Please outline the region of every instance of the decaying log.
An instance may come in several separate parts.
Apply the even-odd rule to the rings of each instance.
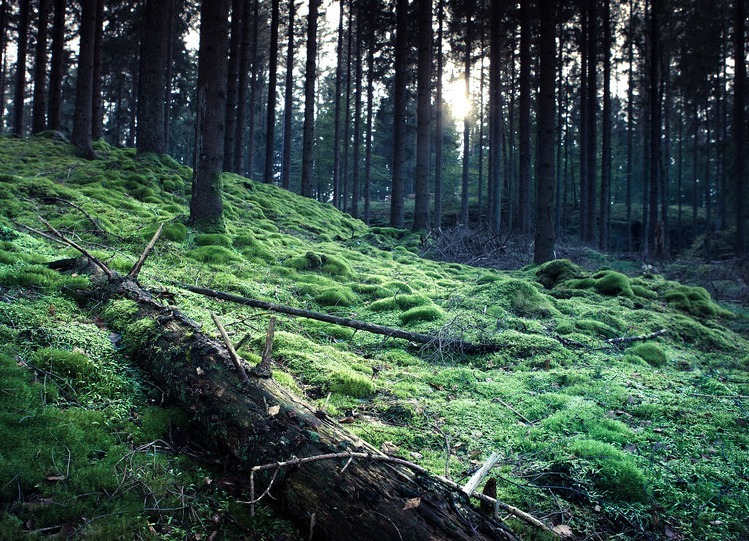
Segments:
[[[128,299],[137,303],[138,310],[121,323],[124,340],[128,342],[127,326],[137,321],[152,320],[155,328],[128,346],[133,358],[150,373],[161,388],[174,400],[182,404],[207,431],[214,442],[251,471],[254,466],[292,461],[298,458],[344,453],[340,459],[316,460],[289,467],[257,471],[254,478],[258,493],[263,493],[274,477],[270,493],[278,500],[285,515],[296,519],[303,529],[315,525],[310,538],[330,540],[429,540],[444,539],[467,540],[511,540],[516,538],[501,521],[478,512],[455,484],[400,464],[377,460],[346,458],[350,452],[375,457],[385,456],[376,449],[345,429],[328,415],[281,387],[270,378],[250,377],[247,383],[240,382],[226,346],[202,333],[199,326],[174,308],[160,304],[135,282],[115,275],[94,281],[99,301]]]
[[[178,282],[169,282],[183,289],[209,297],[279,313],[316,320],[365,331],[389,337],[403,339],[413,342],[468,353],[488,353],[499,350],[501,346],[497,344],[476,344],[459,340],[421,333],[407,331],[361,321],[269,302],[206,288]]]

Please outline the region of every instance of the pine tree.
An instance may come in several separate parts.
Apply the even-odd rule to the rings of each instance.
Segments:
[[[87,159],[93,159],[95,155],[92,144],[93,106],[93,97],[94,91],[93,84],[96,24],[97,0],[81,0],[82,11],[79,35],[79,50],[74,121],[71,136],[71,143],[76,147],[78,154]]]

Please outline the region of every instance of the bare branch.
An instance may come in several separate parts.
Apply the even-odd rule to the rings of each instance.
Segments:
[[[109,280],[115,277],[114,273],[102,262],[85,249],[66,237],[54,228],[50,223],[40,216],[39,219],[55,236],[69,246],[75,249],[90,260],[102,270]]]
[[[248,383],[249,379],[243,366],[240,358],[236,352],[226,332],[217,315],[213,312],[211,312],[211,316],[220,333],[234,365],[243,383]]]
[[[126,277],[131,280],[137,280],[138,275],[145,261],[154,247],[162,232],[164,223],[162,222],[137,261]]]

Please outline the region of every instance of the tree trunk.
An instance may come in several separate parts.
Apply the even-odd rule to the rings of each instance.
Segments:
[[[238,129],[237,116],[239,88],[239,73],[242,53],[241,49],[243,29],[245,24],[243,17],[244,5],[244,0],[232,0],[231,9],[231,31],[229,45],[229,53],[227,81],[226,114],[226,123],[224,135],[224,147],[223,170],[240,173],[239,169],[234,168],[235,139]]]
[[[226,53],[227,43],[229,0],[213,0],[201,3],[201,19],[197,92],[196,143],[196,164],[192,185],[192,196],[190,206],[190,224],[200,230],[223,230],[221,179],[223,161],[226,99],[227,66],[228,60]]]
[[[293,82],[294,60],[294,29],[295,7],[295,0],[289,0],[288,11],[288,36],[286,66],[285,87],[284,112],[283,150],[281,183],[283,188],[290,189],[291,166],[292,130],[293,110]]]
[[[234,146],[233,153],[233,163],[230,170],[239,174],[245,174],[245,163],[247,139],[247,117],[248,107],[247,98],[249,87],[250,74],[251,50],[252,45],[250,20],[251,8],[253,4],[252,0],[243,0],[242,5],[242,16],[241,37],[237,89],[237,107],[235,129],[233,141]]]
[[[343,79],[343,49],[344,17],[345,13],[344,4],[344,0],[339,0],[339,13],[338,30],[336,50],[336,61],[334,107],[334,130],[333,153],[333,205],[337,208],[341,209],[341,177],[340,173],[341,119],[341,91]]]
[[[372,147],[373,125],[374,103],[374,55],[376,44],[374,26],[371,20],[367,24],[368,34],[367,83],[367,104],[365,158],[364,202],[364,222],[369,225],[371,218],[371,197]]]
[[[92,123],[91,127],[93,140],[98,140],[103,138],[103,128],[104,114],[102,90],[103,80],[103,35],[104,13],[105,5],[104,0],[97,0],[95,24],[92,81],[93,81],[92,92]]]
[[[315,93],[317,45],[317,28],[318,12],[320,0],[310,0],[308,19],[307,40],[307,55],[305,73],[305,102],[303,136],[302,172],[301,183],[301,196],[312,197],[314,159],[313,155],[314,147]]]
[[[587,117],[589,113],[588,104],[587,64],[589,57],[587,50],[589,46],[588,36],[590,24],[589,4],[591,0],[581,0],[581,30],[579,34],[580,80],[579,95],[580,99],[579,132],[579,183],[580,187],[579,210],[579,236],[582,241],[588,240],[587,233],[589,229],[589,223],[592,219],[592,211],[589,207],[589,201],[588,192],[589,186],[587,182],[589,161],[587,155],[589,151],[588,141],[590,137]]]
[[[539,70],[538,127],[538,141],[537,146],[538,166],[535,239],[534,244],[534,264],[539,264],[554,259],[555,231],[554,233],[555,187],[556,183],[554,167],[555,153],[555,107],[556,41],[556,2],[548,1],[540,13]]]
[[[360,182],[360,174],[361,128],[363,72],[362,63],[362,34],[363,30],[362,17],[362,9],[359,5],[357,8],[356,23],[355,70],[354,118],[353,135],[354,136],[353,147],[353,164],[350,214],[357,219],[359,216]]]
[[[47,63],[47,44],[49,0],[39,0],[38,9],[38,16],[34,73],[34,98],[32,112],[32,133],[38,133],[46,129],[47,91],[46,79]]]
[[[406,104],[408,40],[408,0],[396,0],[396,25],[394,54],[395,58],[395,67],[393,95],[393,154],[390,217],[390,227],[404,228],[404,195],[405,185],[404,172],[406,124]]]
[[[0,4],[0,132],[2,132],[4,127],[5,108],[6,74],[7,46],[8,11],[7,0],[2,0],[2,4]]]
[[[47,128],[51,130],[60,131],[61,127],[62,103],[62,85],[65,69],[64,60],[65,28],[66,0],[55,0],[54,5],[54,18],[52,32],[52,38],[50,68],[47,120]]]
[[[489,223],[492,230],[497,234],[502,224],[501,217],[502,187],[502,165],[501,78],[501,46],[503,37],[500,25],[502,12],[502,0],[492,0],[491,7],[490,63],[489,86],[489,147],[487,188],[489,203]]]
[[[74,121],[71,136],[71,143],[76,147],[78,154],[87,159],[93,159],[95,155],[92,144],[93,86],[94,56],[96,25],[97,0],[81,0],[82,11],[80,29],[80,37]]]
[[[343,157],[341,165],[341,192],[342,200],[339,207],[346,212],[349,210],[350,187],[349,178],[349,168],[350,130],[352,74],[352,53],[354,14],[354,4],[353,0],[348,0],[348,7],[349,11],[346,44],[347,51],[346,57],[345,96],[345,101],[343,123],[344,128],[343,133]]]
[[[531,54],[530,50],[531,28],[530,0],[520,0],[521,13],[520,18],[520,47],[519,102],[519,133],[518,198],[517,229],[520,234],[527,234],[531,228],[531,109]]]
[[[170,133],[171,129],[172,86],[174,62],[174,53],[175,31],[177,12],[177,0],[167,0],[168,6],[166,48],[166,69],[164,85],[165,101],[163,107],[164,111],[163,116],[164,121],[163,125],[164,141],[164,145],[166,153],[171,153],[169,149],[171,141]]]
[[[163,154],[167,153],[164,125],[164,119],[166,96],[166,73],[169,60],[167,54],[169,33],[168,29],[170,12],[169,3],[162,0],[146,0],[139,73],[138,114],[136,145],[138,154],[150,153]]]
[[[432,224],[432,228],[440,228],[442,220],[442,186],[443,152],[443,106],[443,84],[442,80],[443,72],[443,37],[444,15],[444,0],[437,0],[438,4],[437,61],[436,93],[435,130],[435,162],[434,185],[434,214]]]
[[[626,184],[626,198],[625,202],[626,210],[627,236],[627,250],[631,252],[634,248],[633,240],[632,201],[633,168],[634,116],[634,19],[634,0],[629,0],[629,33],[627,49],[628,61],[627,111]]]
[[[734,0],[734,40],[734,55],[735,69],[733,134],[735,142],[734,155],[735,159],[734,168],[736,203],[735,209],[736,215],[736,228],[735,251],[740,256],[745,256],[747,247],[746,236],[747,210],[746,151],[746,104],[745,100],[746,92],[745,28],[745,0]]]
[[[276,117],[275,113],[276,101],[278,45],[278,32],[280,13],[280,0],[272,0],[272,13],[271,17],[268,86],[266,125],[266,144],[263,183],[272,183],[275,160],[275,127]]]
[[[587,53],[586,100],[587,144],[586,158],[588,162],[586,167],[587,177],[585,181],[587,186],[586,190],[588,217],[584,240],[591,242],[595,241],[596,191],[597,137],[596,133],[597,123],[597,30],[598,22],[596,5],[598,0],[589,0],[589,13],[587,42]]]
[[[653,256],[657,258],[662,257],[662,244],[658,240],[662,233],[658,212],[660,177],[661,145],[661,105],[659,97],[660,71],[660,35],[659,31],[660,9],[660,0],[651,0],[650,26],[649,77],[648,97],[649,101],[649,124],[650,130],[649,141],[650,145],[649,154],[649,185],[648,228],[647,239]]]
[[[599,248],[604,251],[609,249],[610,218],[611,202],[611,176],[612,172],[611,139],[611,127],[612,103],[610,86],[611,70],[611,35],[610,0],[603,0],[603,96],[602,129],[601,172],[600,215],[600,223]]]
[[[247,152],[247,161],[246,170],[247,174],[250,178],[254,178],[255,174],[256,146],[255,136],[256,128],[257,107],[259,91],[259,42],[259,0],[252,0],[252,26],[250,52],[249,57],[251,60],[250,83],[249,88],[248,119]]]
[[[417,6],[418,22],[418,43],[417,94],[417,130],[415,202],[414,219],[412,228],[415,232],[429,228],[429,180],[431,151],[430,147],[431,131],[431,90],[432,44],[432,0],[418,0]]]
[[[18,24],[18,37],[16,59],[16,75],[14,100],[13,133],[18,136],[23,136],[25,129],[24,123],[25,103],[28,39],[30,12],[30,0],[20,0],[20,12]]]
[[[134,282],[116,278],[100,286],[99,295],[105,300],[129,299],[137,304],[138,312],[110,322],[115,330],[123,333],[125,341],[138,339],[127,335],[127,327],[138,321],[158,321],[156,329],[140,340],[129,343],[130,353],[172,399],[182,404],[195,421],[202,424],[210,442],[223,449],[245,468],[348,451],[373,458],[320,460],[271,472],[271,468],[252,476],[255,497],[271,485],[271,492],[287,515],[309,530],[309,539],[323,540],[376,539],[384,541],[410,539],[497,540],[516,539],[502,523],[483,516],[470,505],[466,496],[452,485],[421,470],[399,464],[342,427],[322,411],[282,388],[270,378],[250,377],[246,384],[241,382],[225,346],[203,334],[198,326],[173,308],[160,305]]]

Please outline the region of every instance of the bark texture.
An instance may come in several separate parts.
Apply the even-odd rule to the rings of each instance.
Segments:
[[[162,0],[147,0],[145,7],[145,17],[141,49],[138,104],[138,117],[136,142],[138,154],[150,153],[163,154],[167,153],[164,122],[166,95],[166,80],[167,64],[170,60],[167,55],[169,32],[170,3]]]

